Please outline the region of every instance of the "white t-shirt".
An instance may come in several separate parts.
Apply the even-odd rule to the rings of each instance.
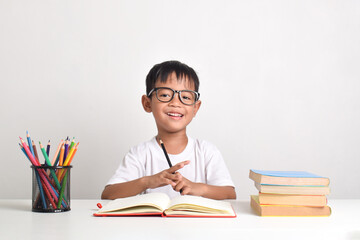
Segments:
[[[182,153],[176,155],[168,154],[173,166],[178,163],[186,160],[190,160],[190,163],[178,171],[180,173],[186,178],[192,182],[205,183],[210,185],[223,186],[234,186],[227,168],[220,152],[213,144],[202,140],[195,140],[189,137],[187,146]],[[108,182],[107,185],[125,182],[137,179],[142,177],[156,174],[164,170],[169,168],[169,166],[161,146],[157,142],[155,137],[148,141],[144,142],[130,149],[115,173]],[[168,194],[170,198],[171,198],[181,195],[177,192],[169,185],[165,186],[153,189],[147,189],[144,193],[157,192],[163,192]]]

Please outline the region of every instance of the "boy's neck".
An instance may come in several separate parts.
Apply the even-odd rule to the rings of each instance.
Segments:
[[[174,155],[179,154],[184,151],[184,150],[186,147],[188,142],[188,138],[186,134],[162,134],[158,133],[158,136],[157,134],[156,139],[159,145],[160,145],[160,139],[162,140],[165,146],[167,152]]]

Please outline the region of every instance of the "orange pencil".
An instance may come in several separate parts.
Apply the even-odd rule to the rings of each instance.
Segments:
[[[63,165],[63,161],[65,149],[64,143],[61,147],[61,149],[59,159],[59,166],[62,166]]]
[[[60,152],[59,160],[59,164],[57,165],[61,166],[63,165],[63,161],[65,149],[65,145],[64,147],[65,144],[62,144]],[[58,170],[56,174],[58,178],[59,180],[62,172],[62,170],[61,168],[59,171]],[[61,183],[61,180],[60,181]]]
[[[65,161],[63,162],[63,166],[68,166],[69,164],[70,159],[73,154],[75,150],[75,148],[74,148],[70,150],[67,156]],[[64,173],[67,171],[63,169],[61,169],[59,176],[60,181],[62,181],[63,176],[64,178]]]
[[[68,166],[70,165],[70,161],[72,158],[74,154],[74,153],[77,149],[78,143],[75,148],[72,148],[69,152],[67,157],[64,163],[63,162],[63,166]],[[67,170],[63,171],[64,170],[60,171],[59,177],[60,181],[62,181],[62,177],[63,178],[66,171]]]
[[[51,163],[52,165],[53,166],[55,162],[60,150],[62,145],[63,145],[63,141],[62,139],[57,149],[55,154]]]

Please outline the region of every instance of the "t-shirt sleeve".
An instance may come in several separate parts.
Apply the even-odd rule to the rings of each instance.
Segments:
[[[117,169],[115,173],[110,179],[107,184],[108,185],[126,182],[134,180],[144,176],[144,166],[142,165],[137,153],[136,149],[132,148],[125,156],[124,158]]]
[[[211,185],[222,186],[231,186],[235,187],[235,186],[231,178],[230,174],[222,156],[221,152],[213,145],[209,143],[207,143],[206,150],[205,149],[206,169],[206,174],[207,184]]]

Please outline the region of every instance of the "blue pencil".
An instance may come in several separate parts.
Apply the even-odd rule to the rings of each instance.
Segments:
[[[49,139],[47,146],[46,152],[48,157],[51,157],[49,156],[50,152],[50,141]]]
[[[35,170],[37,180],[39,189],[40,190],[40,194],[42,201],[44,209],[47,209],[47,207],[44,194],[43,189],[39,175],[39,173]],[[19,144],[21,149],[30,162],[31,162],[24,149],[21,145],[22,144]]]
[[[65,147],[64,155],[63,162],[64,162],[66,158],[68,153],[69,143],[68,136],[67,138],[64,145]]]
[[[33,148],[31,139],[29,134],[27,130],[27,139],[30,150],[34,158],[35,158],[34,148],[33,150]]]

